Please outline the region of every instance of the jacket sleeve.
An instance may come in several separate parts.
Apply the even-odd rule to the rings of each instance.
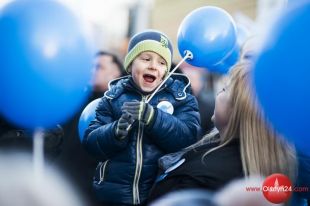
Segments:
[[[177,107],[172,115],[155,108],[156,114],[152,123],[148,128],[150,136],[157,145],[166,152],[168,153],[177,151],[194,143],[198,140],[197,138],[200,131],[200,116],[198,108],[198,104],[196,98],[190,95],[185,100],[181,101]]]
[[[108,99],[102,98],[98,105],[96,109],[96,118],[91,122],[89,126],[85,132],[83,140],[83,144],[88,152],[93,155],[100,160],[104,161],[111,158],[121,150],[125,148],[128,142],[128,139],[120,140],[115,139],[115,132],[114,132],[117,122],[113,117],[112,108]]]

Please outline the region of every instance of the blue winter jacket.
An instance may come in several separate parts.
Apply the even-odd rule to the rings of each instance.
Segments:
[[[127,138],[123,140],[117,140],[115,137],[115,131],[118,120],[122,113],[121,108],[124,102],[136,100],[141,101],[145,100],[146,96],[139,92],[133,84],[130,76],[125,77],[112,81],[109,86],[109,90],[105,94],[100,101],[96,110],[96,119],[93,121],[85,132],[83,143],[87,150],[101,161],[97,167],[93,183],[95,192],[100,201],[112,204],[130,204],[134,205],[141,204],[146,200],[150,189],[157,175],[157,160],[165,154],[175,152],[196,142],[200,127],[200,117],[196,98],[189,93],[190,85],[188,78],[183,75],[176,74],[171,76],[149,103],[154,107],[154,117],[151,123],[147,126],[137,123],[130,131]],[[167,101],[171,103],[174,109],[172,115],[156,107],[161,101]]]

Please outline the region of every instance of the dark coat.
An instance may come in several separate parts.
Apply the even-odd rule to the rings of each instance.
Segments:
[[[170,192],[183,189],[193,189],[195,188],[206,189],[210,191],[215,191],[221,188],[232,180],[238,178],[244,177],[239,147],[239,141],[235,140],[228,144],[210,153],[202,160],[203,155],[210,149],[218,145],[217,143],[212,143],[203,145],[184,153],[168,155],[160,159],[165,158],[174,164],[169,165],[168,169],[160,173],[158,178],[150,193],[148,201],[152,201]]]
[[[159,91],[149,103],[153,106],[155,111],[153,121],[147,126],[143,126],[138,123],[131,129],[126,140],[117,140],[115,137],[115,130],[118,120],[122,113],[121,108],[124,102],[136,100],[140,101],[147,98],[136,89],[132,80],[129,76],[114,80],[110,84],[109,89],[99,103],[96,112],[96,118],[85,132],[83,143],[88,151],[102,161],[97,167],[93,185],[98,198],[103,202],[115,204],[140,204],[145,202],[151,187],[156,177],[158,167],[157,162],[158,158],[165,154],[177,151],[197,141],[197,136],[200,129],[200,119],[198,109],[197,101],[194,96],[188,93],[189,85],[188,79],[182,75],[172,75],[173,77],[168,79],[165,85]],[[174,111],[172,115],[161,110],[155,107],[163,100],[168,101],[173,105]]]

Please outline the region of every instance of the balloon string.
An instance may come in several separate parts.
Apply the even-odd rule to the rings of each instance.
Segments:
[[[148,103],[152,99],[162,86],[170,77],[179,67],[186,59],[192,59],[193,57],[193,53],[188,50],[186,50],[185,53],[185,55],[183,59],[176,65],[174,69],[170,72],[169,73],[161,83],[155,90],[151,95],[152,96],[149,96],[145,102]]]
[[[41,181],[43,177],[44,167],[44,151],[43,153],[44,147],[44,134],[42,129],[39,128],[35,130],[33,140],[33,163],[36,180]]]

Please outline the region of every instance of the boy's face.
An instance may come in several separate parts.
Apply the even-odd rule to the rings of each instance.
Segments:
[[[130,70],[132,76],[135,83],[139,86],[142,91],[146,92],[150,92],[156,89],[156,88],[163,80],[165,74],[167,70],[167,64],[166,62],[161,56],[154,52],[146,51],[147,52],[143,52],[136,57],[133,61]]]

